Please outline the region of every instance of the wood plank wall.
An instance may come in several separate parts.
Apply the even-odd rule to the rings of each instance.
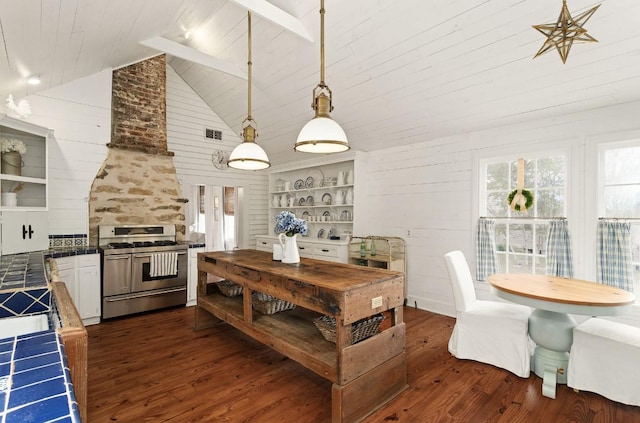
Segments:
[[[563,149],[569,152],[569,226],[572,238],[576,276],[595,281],[595,232],[598,213],[595,194],[595,181],[597,145],[602,142],[640,138],[640,125],[633,116],[640,114],[640,102],[631,102],[587,112],[509,126],[483,130],[370,153],[367,161],[366,184],[363,203],[359,205],[358,220],[364,215],[365,220],[359,227],[367,233],[403,237],[407,242],[407,249],[409,304],[432,311],[450,315],[454,314],[452,295],[443,256],[447,252],[454,249],[463,250],[470,264],[471,269],[475,269],[475,233],[478,214],[476,197],[478,192],[477,165],[478,159],[515,154],[520,155],[553,149]],[[490,293],[486,283],[478,283],[479,296],[489,297]],[[636,310],[630,319],[640,323],[640,312]]]
[[[111,94],[111,69],[27,97],[31,104],[33,112],[30,122],[54,129],[55,140],[49,146],[49,234],[79,234],[88,232],[87,199],[92,182],[106,155],[106,145],[110,140]],[[267,233],[267,177],[265,172],[243,172],[230,169],[224,171],[216,170],[211,161],[211,153],[217,148],[231,151],[240,141],[240,137],[214,113],[172,69],[167,67],[167,126],[169,150],[175,152],[174,163],[183,191],[182,196],[191,197],[191,184],[242,186],[246,188],[248,219],[248,239],[251,247],[255,245],[255,235]],[[223,130],[223,141],[218,144],[204,138],[204,127]]]

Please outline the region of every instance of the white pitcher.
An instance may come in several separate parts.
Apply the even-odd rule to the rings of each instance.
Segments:
[[[345,185],[345,175],[344,171],[339,171],[338,173],[337,182],[337,186],[340,186]]]
[[[273,196],[272,205],[274,207],[278,207],[280,204],[280,196],[276,195]]]
[[[287,263],[291,264],[300,262],[300,258],[296,239],[297,233],[292,236],[286,236],[283,232],[278,235],[279,242],[282,247],[282,263]]]
[[[345,204],[345,191],[343,190],[337,190],[337,192],[335,194],[335,204],[337,205],[341,205]]]
[[[280,207],[287,207],[288,197],[288,195],[284,194],[283,193],[280,197]]]
[[[346,193],[345,198],[345,204],[349,205],[353,204],[353,189],[351,188],[349,188]]]
[[[346,183],[350,185],[353,185],[354,183],[354,173],[353,169],[350,169],[347,174],[346,179]]]

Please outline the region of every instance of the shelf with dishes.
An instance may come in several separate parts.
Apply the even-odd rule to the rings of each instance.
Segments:
[[[271,208],[317,207],[353,206],[354,195],[352,186],[346,189],[340,189],[330,192],[324,190],[321,194],[317,193],[310,193],[299,195],[299,193],[290,191],[286,192],[272,194],[271,203]]]
[[[305,219],[309,225],[309,232],[306,238],[316,239],[319,230],[324,229],[324,240],[333,226],[338,234],[351,233],[355,220],[356,187],[354,179],[355,161],[351,159],[343,159],[338,161],[321,160],[322,164],[311,166],[296,165],[283,167],[270,173],[269,182],[268,211],[269,229],[268,233],[273,234],[275,217],[282,211],[289,211],[293,213],[299,218]]]

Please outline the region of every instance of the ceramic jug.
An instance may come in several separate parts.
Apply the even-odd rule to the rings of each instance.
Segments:
[[[346,179],[346,183],[350,185],[353,185],[354,183],[354,174],[353,169],[350,169],[347,174]]]
[[[344,203],[348,205],[354,204],[353,203],[353,189],[351,188],[349,188],[346,193]]]
[[[343,190],[337,190],[337,192],[335,194],[335,204],[338,205],[343,205],[345,202],[345,191]]]
[[[300,258],[296,238],[296,233],[292,236],[287,236],[283,233],[280,233],[278,237],[280,244],[282,247],[282,263],[300,263]]]
[[[274,207],[278,207],[280,204],[280,196],[276,195],[274,197],[273,195],[272,206]]]
[[[345,185],[345,175],[344,171],[339,171],[338,173],[337,182],[337,186],[340,186]]]
[[[289,197],[288,202],[289,207],[294,207],[295,201],[295,197]]]
[[[280,197],[280,207],[287,207],[288,195],[284,194],[283,193]]]

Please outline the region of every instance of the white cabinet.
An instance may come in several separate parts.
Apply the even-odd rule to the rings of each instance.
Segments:
[[[352,233],[356,212],[355,207],[357,195],[356,190],[356,162],[354,155],[349,158],[335,158],[331,161],[314,161],[318,165],[298,164],[276,168],[270,173],[269,182],[269,231],[267,235],[275,235],[274,220],[277,214],[284,210],[293,212],[297,217],[306,220],[308,224],[308,235],[302,238],[298,236],[298,241],[305,241],[309,239],[330,241],[331,236],[345,238],[347,234]]]
[[[307,258],[344,263],[348,263],[349,245],[349,240],[337,240],[333,241],[329,240],[322,240],[302,238],[298,235],[296,241],[298,248],[300,257]],[[256,237],[256,249],[258,250],[273,253],[273,243],[279,243],[277,236],[265,236],[261,235]]]
[[[52,131],[46,128],[0,114],[0,142],[2,149],[11,151],[0,152],[0,186],[2,193],[0,200],[0,211],[2,215],[2,254],[11,254],[48,249],[47,188],[47,170],[48,140],[52,135]]]
[[[99,323],[101,314],[100,269],[100,254],[81,255],[55,258],[58,270],[58,280],[64,282],[84,324],[89,325]]]
[[[196,304],[197,294],[198,268],[197,270],[197,254],[205,251],[205,247],[198,247],[196,248],[189,248],[188,269],[187,299],[187,306],[192,306]]]
[[[12,210],[46,210],[48,205],[47,200],[47,174],[48,140],[52,135],[52,130],[0,114],[0,141],[6,145],[19,146],[20,152],[16,151],[0,154],[0,184],[3,195],[0,211]],[[15,193],[15,201],[9,198],[8,193]]]
[[[8,212],[6,211],[2,213],[2,254],[6,255],[32,251],[44,250],[48,248],[49,244],[48,233],[48,216],[47,212],[28,212],[14,211]]]

